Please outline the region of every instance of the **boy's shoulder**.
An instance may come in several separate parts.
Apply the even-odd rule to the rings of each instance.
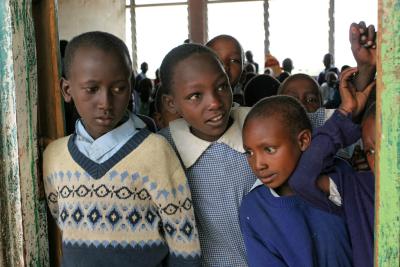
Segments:
[[[264,205],[266,203],[264,200],[265,195],[269,192],[265,186],[261,184],[256,187],[255,187],[246,195],[244,197],[241,203],[240,208],[240,213],[244,213],[247,214],[251,213],[254,209],[260,205]]]
[[[54,140],[45,148],[44,153],[44,155],[49,154],[59,153],[61,149],[67,149],[68,144],[69,140],[71,137],[71,135]]]

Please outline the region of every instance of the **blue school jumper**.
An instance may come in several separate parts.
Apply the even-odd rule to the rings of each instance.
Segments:
[[[260,185],[251,191],[243,201],[240,210],[240,222],[247,250],[249,266],[254,267],[265,267],[269,266],[276,267],[282,266],[297,267],[323,267],[352,266],[351,249],[350,243],[345,226],[341,218],[313,207],[296,195],[280,197],[274,196],[270,189],[264,185]]]
[[[170,145],[157,135],[151,133],[143,128],[132,137],[113,155],[102,163],[96,163],[80,152],[74,141],[75,135],[59,139],[50,144],[45,150],[43,171],[46,196],[50,210],[62,233],[63,256],[62,266],[140,266],[144,267],[159,266],[200,266],[200,249],[189,187],[180,163]]]
[[[215,142],[209,142],[202,140],[191,134],[188,124],[182,119],[171,122],[169,128],[164,129],[160,132],[175,148],[184,166],[192,194],[193,202],[199,234],[202,254],[202,266],[231,267],[238,267],[247,266],[244,244],[239,224],[239,208],[243,197],[247,194],[254,183],[256,178],[248,164],[243,148],[241,132],[244,119],[248,112],[249,108],[232,109],[231,116],[234,122],[221,138]]]
[[[311,204],[327,211],[341,215],[345,220],[351,239],[353,250],[354,265],[358,267],[373,267],[373,244],[375,179],[374,174],[370,171],[358,172],[354,171],[348,163],[334,157],[337,150],[353,143],[360,138],[361,134],[359,125],[354,124],[349,117],[344,116],[337,110],[325,124],[314,132],[311,145],[302,155],[297,168],[293,174],[289,184],[296,193]],[[326,173],[336,185],[339,195],[340,203],[333,203],[316,185],[316,181],[320,173]]]

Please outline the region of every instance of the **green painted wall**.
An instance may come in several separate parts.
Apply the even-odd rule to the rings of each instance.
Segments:
[[[378,95],[378,133],[377,133],[379,152],[378,151],[377,194],[376,208],[377,212],[376,225],[376,266],[389,267],[400,266],[400,0],[380,0],[379,3],[380,8],[379,25],[380,65],[378,65],[378,76],[379,80]]]
[[[0,4],[0,74],[2,86],[0,92],[0,206],[1,213],[0,220],[0,266],[48,266],[48,252],[46,222],[46,212],[44,200],[39,201],[40,188],[38,174],[37,125],[37,88],[36,53],[31,1],[27,0],[2,0]]]

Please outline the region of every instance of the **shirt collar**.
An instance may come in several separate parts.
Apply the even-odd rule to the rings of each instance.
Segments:
[[[86,143],[89,149],[93,153],[94,154],[90,156],[94,158],[99,158],[111,150],[122,142],[126,141],[127,137],[136,131],[137,129],[141,129],[146,127],[145,123],[142,120],[132,113],[128,111],[126,121],[119,126],[115,128],[109,132],[94,140],[87,131],[82,122],[80,118],[76,122],[76,138],[81,142]]]
[[[190,130],[190,127],[184,119],[179,119],[169,123],[170,131],[176,147],[186,169],[187,168],[191,167],[203,153],[213,142],[209,142],[201,139],[192,134]],[[250,108],[244,107],[240,107],[231,109],[231,118],[233,119],[233,123],[225,133],[215,142],[218,143],[223,143],[235,150],[241,153],[244,153],[242,138],[242,128],[244,120]]]
[[[259,187],[259,186],[263,186],[263,184],[258,178],[250,190],[251,191]],[[271,194],[275,197],[280,197],[276,192],[274,189],[268,187],[267,189],[270,190]]]

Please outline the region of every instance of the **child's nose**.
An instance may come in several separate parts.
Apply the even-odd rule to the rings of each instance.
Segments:
[[[112,95],[110,91],[105,89],[101,89],[99,93],[99,107],[103,109],[110,109],[112,106]]]
[[[217,109],[221,108],[222,104],[222,101],[219,95],[217,94],[211,94],[209,98],[209,109],[214,110],[212,109]]]
[[[255,158],[255,166],[257,171],[261,171],[267,169],[268,169],[268,165],[264,159],[263,157],[259,156],[256,155]]]

